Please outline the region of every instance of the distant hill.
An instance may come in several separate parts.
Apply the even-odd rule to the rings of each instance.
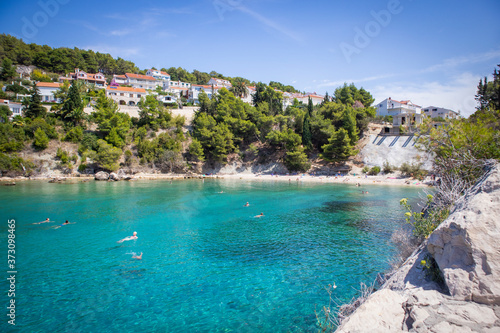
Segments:
[[[95,73],[100,72],[106,75],[110,76],[114,74],[122,75],[126,73],[132,73],[145,74],[147,69],[139,69],[134,62],[117,57],[115,60],[110,54],[75,48],[69,48],[65,47],[53,48],[47,45],[40,45],[33,43],[27,44],[22,40],[10,35],[5,34],[0,34],[0,62],[5,58],[9,58],[16,65],[36,66],[44,71],[61,74],[66,74],[72,72],[77,68],[89,73]],[[170,74],[173,81],[181,81],[196,84],[205,84],[209,81],[211,77],[229,80],[234,85],[238,82],[243,82],[247,85],[255,85],[256,83],[244,78],[238,77],[229,77],[214,71],[208,73],[194,70],[191,73],[180,67],[161,68],[161,70]],[[293,86],[286,86],[281,83],[271,81],[270,85],[283,91],[294,92],[299,92]]]

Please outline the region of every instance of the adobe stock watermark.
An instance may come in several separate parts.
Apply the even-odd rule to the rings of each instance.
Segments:
[[[71,0],[41,0],[36,3],[41,9],[34,13],[30,20],[25,16],[21,17],[22,25],[21,32],[23,37],[26,39],[30,39],[35,37],[38,33],[39,29],[42,28],[48,24],[50,18],[55,17],[58,13],[61,5],[67,4]]]
[[[224,19],[224,13],[228,11],[232,11],[237,8],[242,4],[243,0],[213,0],[213,5],[221,21],[225,20]]]
[[[382,9],[377,12],[372,10],[370,14],[374,19],[365,24],[364,29],[362,29],[356,26],[354,29],[355,35],[354,34],[353,44],[342,42],[339,46],[347,62],[350,63],[353,55],[358,54],[371,43],[372,40],[379,35],[383,28],[387,27],[390,23],[393,15],[399,14],[404,10],[399,0],[390,0],[387,4],[387,9]]]

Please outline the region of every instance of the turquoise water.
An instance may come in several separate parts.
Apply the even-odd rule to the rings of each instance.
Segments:
[[[390,240],[392,229],[403,224],[399,198],[407,197],[414,202],[419,199],[417,190],[403,187],[373,186],[362,188],[341,184],[302,184],[282,182],[257,182],[220,180],[180,181],[93,182],[77,184],[56,184],[25,182],[12,187],[0,187],[0,207],[4,221],[0,229],[1,248],[7,253],[7,219],[16,219],[16,331],[25,332],[317,332],[315,310],[319,311],[330,300],[324,287],[335,282],[334,299],[345,302],[355,295],[360,283],[371,283],[379,272],[386,269],[395,249]],[[8,316],[2,315],[1,331],[9,331]],[[139,239],[116,243],[136,231]],[[58,223],[33,224],[48,217]],[[66,220],[77,223],[53,229]],[[142,260],[133,259],[131,254],[143,252]],[[8,290],[8,283],[2,278],[1,290]],[[264,217],[254,218],[263,211]],[[360,194],[368,188],[369,194]]]

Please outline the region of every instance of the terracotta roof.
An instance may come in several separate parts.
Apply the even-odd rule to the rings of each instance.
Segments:
[[[38,87],[46,87],[55,88],[59,88],[61,84],[56,82],[39,82],[35,85]]]
[[[165,75],[169,75],[169,74],[163,71],[160,71],[161,74]]]
[[[126,76],[124,75],[114,75],[114,78],[126,79]]]
[[[14,102],[13,102],[9,100],[4,99],[0,99],[0,103],[2,103],[8,105],[22,105],[22,103]]]
[[[146,93],[146,90],[142,88],[123,87],[110,86],[105,89],[108,91],[116,91],[131,92],[142,93]]]
[[[133,78],[145,80],[156,81],[156,79],[154,77],[145,75],[129,73],[126,73],[125,75],[130,78]]]

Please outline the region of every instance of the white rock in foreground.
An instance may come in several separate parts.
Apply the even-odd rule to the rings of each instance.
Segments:
[[[486,179],[475,186],[471,194],[459,202],[454,212],[431,235],[428,242],[428,250],[436,260],[443,274],[451,295],[456,299],[467,300],[490,305],[500,305],[500,171],[497,166]]]
[[[381,289],[373,294],[338,328],[337,332],[434,332],[438,333],[457,332],[469,332],[500,333],[500,165],[497,165],[485,178],[476,185],[468,196],[461,199],[450,216],[436,229],[427,242],[413,253],[398,271],[394,273]],[[433,255],[444,274],[446,286],[450,292],[446,293],[434,282],[427,280],[419,264],[429,253]]]

